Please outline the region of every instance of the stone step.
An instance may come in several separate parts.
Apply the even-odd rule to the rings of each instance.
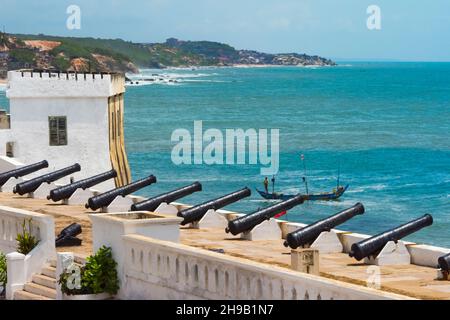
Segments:
[[[56,279],[56,269],[55,267],[47,266],[42,269],[42,274],[46,276],[51,278]]]
[[[38,284],[52,289],[56,289],[56,284],[57,282],[55,278],[53,278],[40,274],[42,275],[33,275],[32,280],[32,282]]]
[[[22,290],[20,291],[16,291],[14,294],[14,300],[53,300],[47,297],[38,295]]]
[[[56,268],[56,259],[51,259],[53,260],[49,260],[49,266],[55,268]]]
[[[30,293],[43,296],[52,299],[56,299],[56,290],[34,283],[26,283],[24,287],[24,291],[26,291]]]
[[[80,266],[84,265],[86,262],[86,260],[87,256],[77,254],[77,255],[74,256],[74,260],[75,264],[79,265]],[[56,259],[52,259],[48,261],[49,266],[56,268],[56,263],[57,265]]]

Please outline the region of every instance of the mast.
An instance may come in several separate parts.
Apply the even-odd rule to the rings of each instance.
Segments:
[[[307,178],[307,172],[306,168],[305,157],[303,153],[301,156],[302,163],[303,161],[304,173],[303,182],[305,183],[306,193],[308,196],[309,194],[309,192]]]
[[[273,192],[271,193],[275,194],[275,179],[276,181],[275,175],[273,175],[272,180],[272,190]]]
[[[338,168],[338,172],[337,185],[337,189],[335,190],[338,190],[340,186],[340,168],[341,170],[340,165],[340,161],[339,159]]]

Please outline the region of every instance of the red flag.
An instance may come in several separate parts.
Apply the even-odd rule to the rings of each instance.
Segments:
[[[283,216],[287,214],[287,211],[284,211],[280,213],[275,216],[275,219],[281,218]]]

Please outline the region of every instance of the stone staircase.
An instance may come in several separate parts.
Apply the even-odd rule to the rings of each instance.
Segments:
[[[26,284],[25,285],[23,290],[15,292],[14,296],[14,300],[56,300],[56,287],[57,283],[56,276],[56,261],[53,260],[47,265],[42,269],[41,274],[37,274],[32,276],[32,281]]]

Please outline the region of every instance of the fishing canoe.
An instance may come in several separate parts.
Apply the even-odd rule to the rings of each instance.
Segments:
[[[350,185],[348,185],[344,187],[339,187],[336,191],[331,193],[327,193],[315,194],[305,195],[305,200],[310,201],[329,201],[338,199],[346,192]],[[286,201],[298,195],[292,195],[280,193],[267,193],[263,191],[257,189],[257,191],[264,199],[271,200],[279,200]]]

